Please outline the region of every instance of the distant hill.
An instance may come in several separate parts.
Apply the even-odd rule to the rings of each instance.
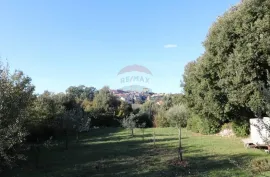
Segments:
[[[125,91],[129,91],[144,92],[147,88],[148,92],[152,92],[152,89],[148,88],[138,85],[133,85],[129,86],[126,86],[119,89]]]

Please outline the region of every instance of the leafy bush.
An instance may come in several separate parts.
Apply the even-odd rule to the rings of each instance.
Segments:
[[[221,125],[219,121],[215,119],[209,119],[203,118],[195,114],[192,114],[190,118],[188,120],[187,125],[187,129],[192,131],[192,132],[204,134],[214,134],[220,131]]]
[[[132,114],[130,114],[130,115],[122,120],[122,126],[127,129],[130,129],[131,131],[131,135],[133,138],[134,134],[134,130],[137,126],[137,124],[136,115]]]
[[[192,114],[191,116],[187,121],[187,129],[190,130],[195,133],[200,133],[200,129],[201,121],[200,117],[198,115]]]
[[[232,126],[233,132],[234,132],[236,136],[240,137],[244,137],[249,135],[249,128],[250,126],[248,120],[239,119],[237,120],[236,120],[232,122]]]
[[[169,109],[166,113],[166,117],[167,117],[169,122],[171,126],[174,126],[178,128],[178,129],[183,128],[187,126],[187,120],[189,116],[188,111],[185,105],[181,105],[175,105]]]
[[[262,159],[256,159],[252,160],[250,164],[251,166],[251,171],[254,173],[261,173],[266,171],[270,171],[270,160],[265,158],[260,158]]]
[[[55,137],[56,135],[56,130],[61,128],[59,127],[54,127],[51,122],[47,120],[44,120],[39,122],[38,123],[34,121],[28,122],[27,121],[26,125],[25,125],[27,129],[29,134],[28,134],[26,138],[27,142],[36,142],[37,140],[40,142],[46,141],[47,140],[51,137]]]
[[[214,119],[200,119],[202,120],[201,124],[202,123],[201,125],[202,129],[200,133],[205,134],[214,134],[219,132],[221,128],[221,124],[218,120]]]
[[[99,127],[119,127],[120,125],[118,118],[113,116],[112,114],[107,114],[103,113],[105,114],[98,114],[95,119],[94,117],[91,121],[91,126],[94,127],[94,126]]]
[[[221,130],[230,129],[231,131],[232,127],[232,123],[226,123],[222,125]]]
[[[153,122],[152,122],[151,118],[150,118],[148,113],[140,113],[136,114],[135,118],[136,122],[136,126],[139,127],[140,124],[141,126],[144,122],[145,126],[146,127],[151,127],[153,126]]]
[[[22,147],[26,137],[27,133],[25,128],[24,123],[26,119],[29,115],[28,111],[35,98],[33,94],[34,90],[34,87],[31,83],[31,78],[24,76],[23,72],[17,71],[12,74],[9,72],[8,68],[1,66],[0,62],[0,163],[0,173],[3,165],[5,169],[7,167],[13,167],[17,160],[24,159],[24,155],[20,153]]]
[[[166,116],[166,112],[165,109],[160,109],[157,114],[156,114],[154,118],[156,123],[156,126],[159,127],[169,127],[170,125]]]

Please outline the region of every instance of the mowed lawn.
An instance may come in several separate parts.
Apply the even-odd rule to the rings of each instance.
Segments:
[[[74,139],[70,145],[68,150],[64,150],[63,143],[50,150],[42,149],[41,152],[39,165],[36,169],[34,162],[34,156],[30,156],[27,162],[22,163],[21,167],[13,170],[11,172],[3,176],[30,177],[113,177],[117,176],[126,177],[144,176],[151,177],[155,177],[162,176],[166,177],[185,176],[242,176],[258,176],[258,174],[251,174],[249,165],[251,159],[266,157],[268,158],[268,154],[260,150],[249,149],[245,149],[240,138],[225,138],[214,135],[204,136],[183,130],[183,142],[184,152],[183,156],[187,165],[181,164],[175,165],[175,160],[177,157],[177,149],[178,141],[177,130],[172,128],[165,128],[145,129],[143,141],[143,132],[139,129],[135,129],[135,136],[131,137],[129,131],[118,128],[106,128],[92,130],[88,133],[82,134],[80,143],[76,143]],[[156,140],[155,146],[153,140],[153,133],[155,130]]]

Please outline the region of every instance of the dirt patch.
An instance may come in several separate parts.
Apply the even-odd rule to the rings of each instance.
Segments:
[[[169,160],[169,165],[180,167],[184,167],[184,168],[188,167],[188,161],[181,161],[177,158],[178,159],[174,159],[170,161]]]
[[[235,136],[235,135],[232,129],[225,129],[221,131],[218,135],[224,137],[230,137]]]

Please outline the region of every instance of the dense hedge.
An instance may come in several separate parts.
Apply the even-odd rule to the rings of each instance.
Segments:
[[[217,120],[213,119],[211,119],[203,118],[195,114],[192,114],[190,118],[188,120],[187,125],[187,129],[192,131],[192,132],[204,134],[214,134],[219,132],[221,128],[221,122]]]
[[[136,115],[136,119],[135,117],[137,125],[136,126],[138,127],[144,123],[145,123],[145,127],[148,128],[153,126],[153,122],[151,117],[150,117],[148,113],[139,113]]]
[[[232,122],[232,126],[233,132],[234,132],[236,136],[240,137],[244,137],[249,135],[250,131],[250,126],[249,122],[245,119],[240,119],[239,121],[238,119]]]
[[[91,121],[91,127],[119,127],[120,125],[120,119],[117,117],[110,114],[99,114],[99,115],[95,117],[97,118],[92,118]]]

